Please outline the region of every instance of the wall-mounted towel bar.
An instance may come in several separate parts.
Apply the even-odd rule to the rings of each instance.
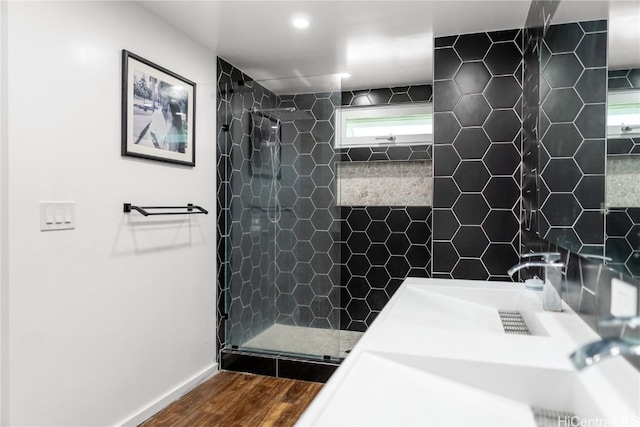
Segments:
[[[202,207],[191,204],[187,204],[187,206],[170,206],[166,207],[160,206],[153,206],[143,207],[135,206],[129,203],[124,203],[123,211],[126,213],[129,213],[135,210],[144,216],[167,215],[177,215],[204,214],[208,214],[208,211]],[[168,212],[163,211],[161,212],[150,212],[147,210],[168,210],[166,209],[175,210]],[[187,211],[174,211],[178,209],[183,209]]]

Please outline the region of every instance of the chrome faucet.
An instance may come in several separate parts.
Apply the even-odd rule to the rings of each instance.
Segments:
[[[511,277],[518,271],[525,268],[534,267],[545,267],[545,280],[546,278],[546,267],[557,267],[559,268],[564,267],[564,263],[557,261],[560,260],[561,254],[557,252],[540,252],[536,253],[521,254],[520,257],[523,258],[542,257],[542,261],[526,261],[518,264],[514,266],[508,270],[507,274]]]
[[[564,263],[559,261],[562,254],[556,252],[542,252],[536,253],[521,254],[521,258],[541,257],[543,261],[525,261],[514,266],[507,271],[508,275],[511,277],[518,271],[525,268],[534,267],[544,267],[544,279],[545,283],[543,289],[543,309],[549,311],[563,311],[562,300],[554,286],[554,282],[561,283],[561,275],[558,274],[553,280],[548,279],[550,275],[549,268],[560,268],[565,267]]]
[[[640,356],[640,330],[636,337],[608,338],[586,344],[570,355],[570,359],[576,368],[580,370],[597,363],[609,357],[621,355],[633,355]],[[599,322],[600,325],[612,326],[622,325],[624,334],[624,328],[629,327],[634,329],[640,325],[640,316],[632,316],[634,317],[607,318]]]

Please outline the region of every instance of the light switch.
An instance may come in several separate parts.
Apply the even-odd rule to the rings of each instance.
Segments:
[[[71,229],[75,228],[75,202],[40,202],[40,231],[49,231]]]
[[[64,223],[66,224],[70,224],[73,222],[72,219],[72,208],[68,206],[65,206],[64,209]]]
[[[53,208],[49,207],[46,207],[45,210],[45,223],[49,225],[54,223],[54,219]]]

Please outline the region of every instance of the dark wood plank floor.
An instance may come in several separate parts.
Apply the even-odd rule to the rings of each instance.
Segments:
[[[143,423],[141,427],[178,426],[230,426],[234,427],[275,426],[292,426],[323,386],[322,384],[232,372],[221,371],[211,379],[202,384]]]

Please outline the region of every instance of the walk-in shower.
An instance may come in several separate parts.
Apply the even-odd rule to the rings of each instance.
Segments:
[[[341,270],[342,266],[340,209],[336,204],[335,167],[340,155],[334,150],[335,110],[342,104],[339,80],[329,76],[322,87],[311,86],[308,79],[252,81],[246,76],[235,81],[233,68],[227,76],[223,71],[220,82],[219,120],[223,131],[219,133],[220,164],[224,169],[218,191],[222,202],[220,260],[223,265],[220,276],[222,324],[219,340],[222,349],[229,349],[337,360],[345,356],[362,333],[341,330]]]

